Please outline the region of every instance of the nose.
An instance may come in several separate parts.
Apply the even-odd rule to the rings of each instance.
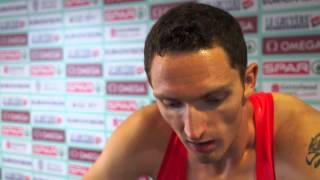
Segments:
[[[186,136],[189,140],[196,141],[202,138],[207,129],[207,125],[205,113],[193,107],[194,106],[187,105],[185,111],[183,119],[184,121],[184,131]]]

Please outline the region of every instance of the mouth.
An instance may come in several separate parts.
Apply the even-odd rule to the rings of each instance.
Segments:
[[[200,153],[206,154],[211,152],[215,150],[217,147],[217,142],[214,140],[209,140],[211,141],[199,142],[193,142],[187,141],[187,144],[189,148],[193,151]]]

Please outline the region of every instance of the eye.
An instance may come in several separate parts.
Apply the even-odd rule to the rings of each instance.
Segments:
[[[161,102],[163,105],[169,108],[180,108],[182,106],[182,102],[176,100],[168,99],[162,99]]]

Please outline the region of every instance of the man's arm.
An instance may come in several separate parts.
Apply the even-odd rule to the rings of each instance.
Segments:
[[[83,180],[128,180],[134,180],[143,175],[155,176],[161,164],[162,158],[168,142],[170,134],[170,130],[167,125],[162,119],[155,105],[151,105],[140,110],[129,117],[112,135],[100,156],[90,169],[88,173],[84,176]]]
[[[320,180],[320,112],[294,97],[287,95],[277,93],[273,94],[275,102],[275,144],[274,148],[275,156],[275,166],[277,179],[302,180],[300,179],[316,180]]]

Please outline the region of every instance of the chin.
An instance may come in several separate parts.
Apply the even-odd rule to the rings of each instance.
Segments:
[[[200,162],[204,164],[209,164],[216,163],[220,162],[223,156],[221,153],[217,152],[214,152],[210,154],[196,154],[197,157],[199,161]]]

